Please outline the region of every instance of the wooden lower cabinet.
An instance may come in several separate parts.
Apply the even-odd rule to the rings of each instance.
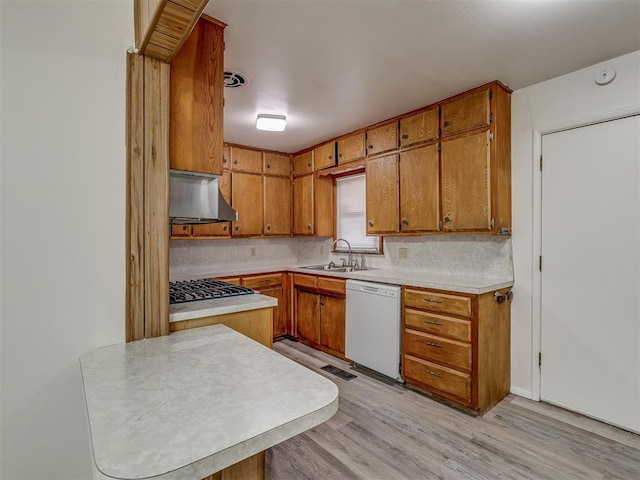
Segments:
[[[317,277],[309,275],[294,275],[295,301],[295,323],[296,327],[295,336],[303,342],[337,357],[344,358],[345,348],[345,280],[332,278],[324,282],[325,277]]]
[[[241,285],[255,290],[262,295],[269,296],[277,299],[278,303],[273,309],[273,340],[280,340],[286,336],[288,332],[289,318],[288,299],[289,285],[287,281],[287,275],[280,272],[276,272],[242,277],[240,281]]]
[[[498,303],[493,292],[477,295],[436,291],[411,287],[403,287],[402,346],[402,376],[408,385],[458,405],[473,413],[484,414],[507,395],[510,389],[510,301]],[[498,292],[505,295],[510,289],[502,289]]]

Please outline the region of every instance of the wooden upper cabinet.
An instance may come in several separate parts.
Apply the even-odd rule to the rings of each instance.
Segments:
[[[195,237],[229,237],[231,234],[231,222],[219,222],[215,223],[200,225],[194,225],[192,235]],[[231,205],[231,175],[228,170],[224,170],[223,175],[219,177],[218,184],[219,182],[219,189],[225,200]]]
[[[491,163],[490,132],[485,131],[480,133],[450,140],[443,140],[442,145],[442,190],[443,230],[448,231],[488,231],[492,229],[491,218],[490,161]]]
[[[334,233],[334,184],[331,176],[322,176],[313,179],[314,183],[314,235],[318,237],[332,237]]]
[[[345,163],[363,158],[366,156],[365,145],[365,137],[364,132],[360,132],[341,139],[337,141],[338,160],[338,164]]]
[[[317,170],[336,165],[336,160],[335,143],[336,142],[332,141],[315,148],[313,151],[314,161],[314,169]]]
[[[265,175],[276,175],[289,177],[291,173],[291,157],[290,155],[272,152],[264,152],[264,166],[263,170]]]
[[[257,173],[262,173],[263,161],[263,155],[262,151],[250,149],[232,146],[231,149],[231,169],[234,171],[241,171]]]
[[[399,166],[400,188],[400,232],[417,232],[438,231],[440,218],[439,211],[439,173],[437,144],[401,152]]]
[[[254,174],[237,172],[232,172],[232,207],[238,211],[238,221],[232,223],[232,236],[258,236],[262,235],[263,229],[263,206],[262,183],[262,176]]]
[[[264,235],[291,235],[291,180],[287,177],[278,177],[265,175],[263,179],[264,191]]]
[[[293,175],[302,175],[314,172],[313,157],[313,151],[308,151],[298,155],[293,156]]]
[[[418,143],[436,140],[438,137],[438,109],[435,107],[430,109],[405,117],[400,120],[400,147],[406,147]]]
[[[388,151],[398,149],[398,127],[397,120],[366,131],[367,154],[369,156]]]
[[[223,158],[222,162],[224,170],[225,169],[230,169],[231,167],[231,147],[228,145],[224,145],[223,148]]]
[[[367,225],[367,234],[393,233],[398,231],[398,156],[394,154],[367,160],[366,173],[366,203]]]
[[[293,217],[294,215],[293,231],[294,235],[300,235],[309,236],[314,234],[314,183],[313,174],[309,174],[294,179],[293,186]]]
[[[170,113],[169,144],[170,168],[218,175],[222,175],[223,145],[223,59],[224,45],[223,34],[224,28],[217,24],[201,18],[170,65]]]
[[[491,120],[490,115],[491,89],[487,88],[471,93],[456,97],[452,100],[441,104],[441,131],[443,136],[451,135],[480,128],[489,127]]]

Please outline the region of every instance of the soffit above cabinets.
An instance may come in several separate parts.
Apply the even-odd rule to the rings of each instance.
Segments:
[[[224,141],[286,152],[293,152],[348,132],[424,106],[497,78],[515,90],[633,51],[640,49],[640,2],[636,0],[604,0],[584,1],[564,0],[496,1],[478,0],[436,1],[399,0],[387,1],[363,0],[211,0],[203,12],[228,24],[225,33],[225,68],[244,72],[249,83],[240,89],[225,89]],[[287,126],[285,132],[262,132],[254,129],[257,113],[287,115]]]

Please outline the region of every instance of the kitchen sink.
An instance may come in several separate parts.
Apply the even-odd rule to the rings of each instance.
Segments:
[[[349,266],[341,266],[335,265],[330,263],[330,264],[319,265],[315,265],[300,267],[307,269],[320,271],[341,272],[352,272],[369,270],[373,270],[375,269],[366,267],[364,268]]]

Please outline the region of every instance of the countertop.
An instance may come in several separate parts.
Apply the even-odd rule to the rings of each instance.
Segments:
[[[220,298],[209,300],[202,300],[170,305],[170,310],[169,321],[174,322],[196,318],[221,315],[265,308],[268,308],[277,306],[277,299],[268,296],[257,294],[250,294],[231,297]]]
[[[338,407],[338,390],[335,383],[221,324],[178,332],[167,336],[99,348],[80,357],[95,463],[103,478],[139,479],[152,477],[165,480],[190,479],[199,480],[324,422],[334,415]]]
[[[309,261],[304,264],[290,265],[272,265],[247,269],[211,271],[204,274],[176,278],[171,280],[179,280],[195,278],[228,277],[280,271],[318,275],[399,285],[420,287],[471,294],[481,294],[512,286],[514,283],[512,278],[497,278],[474,275],[440,273],[425,271],[393,269],[375,269],[352,272],[339,272],[321,271],[303,268],[304,266],[326,263],[328,262],[320,260],[315,262]]]

